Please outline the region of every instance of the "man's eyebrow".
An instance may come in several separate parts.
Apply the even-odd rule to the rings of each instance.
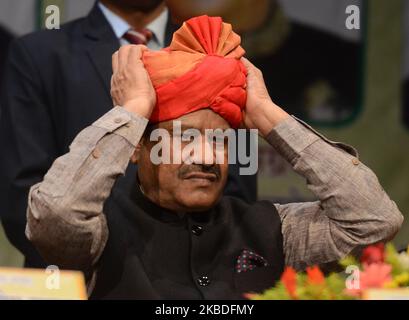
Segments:
[[[186,124],[181,124],[180,128],[181,128],[182,132],[183,131],[190,129],[195,129],[201,131],[202,129],[203,128],[199,128],[192,125]],[[173,132],[174,126],[173,128],[173,124],[168,126],[169,125],[164,126],[163,128],[171,132]]]
[[[225,130],[229,129],[229,127],[213,128],[207,128],[197,127],[194,125],[187,123],[182,123],[180,127],[182,132],[191,129],[197,130],[203,133],[206,131],[204,130],[211,130],[220,129],[224,131]],[[167,124],[164,126],[162,128],[169,131],[171,134],[173,131],[173,123],[171,124]]]
[[[202,129],[203,128],[198,128],[194,126],[186,124],[182,124],[181,127],[182,131],[184,131],[190,129],[195,129],[201,131]]]

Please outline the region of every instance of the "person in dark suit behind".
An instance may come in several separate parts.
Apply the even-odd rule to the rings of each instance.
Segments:
[[[10,49],[0,103],[3,115],[0,124],[0,148],[4,153],[0,161],[0,208],[1,220],[7,236],[11,243],[25,255],[25,267],[44,267],[45,263],[32,245],[25,237],[27,199],[29,188],[41,180],[55,159],[68,151],[70,143],[79,132],[104,114],[113,107],[110,95],[111,57],[121,44],[136,43],[146,43],[149,48],[158,49],[169,44],[176,27],[172,22],[163,0],[102,0],[97,2],[87,17],[76,20],[66,24],[57,30],[45,30],[28,35],[13,42]],[[226,193],[240,197],[250,202],[256,199],[256,176],[239,177],[238,166],[230,166],[229,181]],[[130,180],[136,178],[136,166],[129,166],[124,178]],[[122,183],[118,188],[132,183]]]
[[[0,41],[1,45],[0,52],[0,86],[1,86],[4,70],[4,66],[9,45],[13,38],[12,34],[7,30],[1,26],[0,27]],[[0,113],[1,115],[1,110]]]

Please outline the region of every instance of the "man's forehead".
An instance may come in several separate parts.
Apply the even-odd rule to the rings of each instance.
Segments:
[[[200,130],[207,129],[215,129],[219,128],[224,130],[230,128],[229,123],[222,117],[218,114],[214,112],[210,109],[202,109],[187,114],[175,119],[158,123],[157,126],[164,129],[173,130],[175,121],[179,122],[182,129],[196,128]]]

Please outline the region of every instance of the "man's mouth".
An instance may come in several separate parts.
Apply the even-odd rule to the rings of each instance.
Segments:
[[[212,182],[213,182],[217,180],[217,178],[216,174],[199,172],[193,172],[186,174],[184,177],[184,179],[197,179],[208,180]]]

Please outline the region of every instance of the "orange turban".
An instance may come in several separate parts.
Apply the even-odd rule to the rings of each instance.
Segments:
[[[185,114],[205,108],[210,108],[224,118],[234,128],[238,127],[242,119],[242,110],[245,106],[246,98],[246,70],[240,59],[244,55],[244,51],[240,45],[240,37],[232,31],[231,25],[223,22],[220,17],[199,16],[188,20],[174,34],[170,46],[159,51],[144,51],[143,60],[157,94],[157,104],[150,118],[152,123],[175,119]]]

